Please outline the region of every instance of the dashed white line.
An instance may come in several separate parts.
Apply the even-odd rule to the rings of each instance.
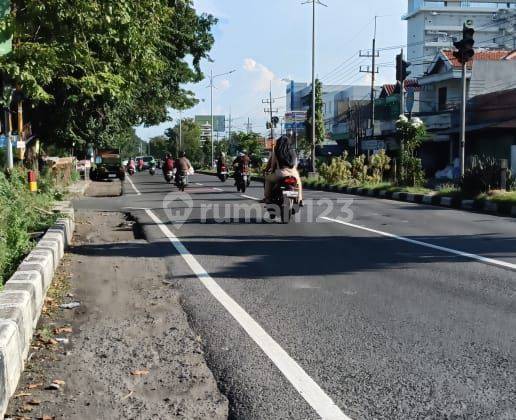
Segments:
[[[516,264],[481,256],[476,254],[469,253],[450,248],[440,246],[429,243],[408,238],[366,227],[339,220],[326,217],[320,217],[322,219],[344,225],[352,228],[361,230],[409,243],[433,249],[448,253],[467,258],[488,264],[512,270],[516,271]]]
[[[255,197],[242,194],[241,197],[249,199],[256,201],[260,201],[260,199]]]
[[[283,374],[300,394],[322,419],[333,420],[350,420],[333,401],[287,352],[233,299],[229,296],[207,272],[170,229],[150,210],[145,211],[172,244],[204,286],[234,318]]]
[[[136,193],[136,195],[140,196],[141,194],[142,193],[138,190],[133,182],[130,177],[126,177],[126,178],[129,182]]]
[[[203,184],[201,183],[194,183],[198,186],[203,186]]]
[[[214,187],[213,190],[221,192],[225,191],[224,190],[220,188]]]

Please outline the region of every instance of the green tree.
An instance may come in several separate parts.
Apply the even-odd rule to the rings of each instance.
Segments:
[[[13,0],[10,28],[14,36],[14,51],[0,58],[0,65],[26,100],[27,120],[32,123],[33,132],[47,142],[69,144],[74,140],[77,145],[91,143],[97,146],[112,146],[127,138],[130,127],[141,125],[154,125],[167,120],[167,108],[186,109],[197,103],[192,92],[181,87],[186,83],[194,83],[204,79],[199,65],[202,59],[207,58],[213,42],[211,29],[216,20],[211,15],[197,15],[192,0],[73,0]]]
[[[170,146],[171,142],[166,136],[162,135],[163,136],[158,136],[154,137],[149,140],[150,148],[150,154],[156,158],[163,159],[167,153],[172,153]]]
[[[424,180],[424,174],[421,159],[417,157],[417,152],[427,134],[425,125],[420,119],[416,117],[409,120],[406,116],[401,116],[396,123],[396,133],[401,145],[400,158],[400,167],[399,182],[403,185],[409,185],[414,186],[423,184]]]
[[[264,143],[262,137],[257,133],[252,132],[248,133],[240,131],[232,133],[231,140],[231,144],[234,149],[235,153],[239,151],[245,150],[249,155],[259,155],[263,153],[264,147]]]
[[[316,78],[315,85],[315,94],[316,108],[315,117],[316,139],[315,143],[317,146],[323,143],[326,135],[325,130],[325,125],[323,109],[323,99],[322,84],[320,80]],[[306,132],[300,147],[306,152],[311,151],[313,134],[312,111],[312,101],[310,100],[310,104],[307,113],[307,118],[305,122],[305,128]],[[312,93],[310,93],[310,99],[311,97]]]
[[[194,165],[198,166],[203,164],[205,159],[200,138],[201,136],[201,131],[199,126],[195,123],[194,119],[188,118],[182,119],[181,136],[181,146],[179,143],[179,122],[172,128],[166,130],[165,135],[168,139],[171,151],[173,154],[177,154],[181,148]]]

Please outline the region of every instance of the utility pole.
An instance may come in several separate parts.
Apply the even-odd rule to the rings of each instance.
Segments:
[[[402,76],[400,82],[400,115],[405,115],[405,81]],[[404,57],[404,51],[402,47],[400,55],[401,63],[403,63]]]
[[[270,137],[273,141],[274,137],[274,118],[273,114],[278,112],[280,110],[276,109],[273,109],[273,105],[275,101],[272,97],[272,82],[271,80],[270,86],[269,99],[264,99],[263,98],[262,103],[268,105],[268,108],[265,108],[264,111],[265,112],[269,114],[269,119],[268,128],[270,128]]]
[[[374,135],[374,130],[375,108],[374,99],[375,101],[375,76],[380,72],[376,66],[376,60],[379,56],[379,52],[376,49],[377,20],[378,16],[375,16],[374,34],[372,44],[372,48],[371,52],[364,52],[360,51],[359,56],[362,57],[371,58],[372,60],[371,69],[367,65],[367,69],[363,69],[361,65],[360,72],[367,73],[371,73],[371,90],[370,99],[371,103],[370,116],[370,127],[373,137]]]
[[[229,119],[228,136],[228,145],[231,140],[231,128],[232,120],[231,109],[230,107]]]
[[[463,26],[463,38],[459,41],[454,42],[454,46],[458,49],[454,53],[455,58],[462,64],[462,90],[461,113],[461,128],[459,150],[460,148],[460,174],[463,178],[465,171],[465,154],[466,132],[466,118],[467,96],[467,79],[466,70],[467,63],[473,59],[475,52],[473,48],[475,43],[473,36],[475,33],[472,20],[467,20]]]
[[[182,111],[179,111],[179,151],[183,150],[182,149]]]
[[[248,135],[251,132],[252,128],[252,126],[250,122],[250,118],[248,116],[248,121],[246,126],[247,132]]]
[[[312,4],[312,134],[311,157],[311,171],[314,175],[316,172],[316,98],[315,79],[316,57],[316,6],[319,5],[326,7],[328,6],[324,4],[319,0],[308,0],[302,4]]]

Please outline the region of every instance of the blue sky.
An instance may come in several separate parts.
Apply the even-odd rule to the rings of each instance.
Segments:
[[[231,112],[234,120],[232,129],[243,130],[249,116],[253,125],[253,131],[265,132],[266,118],[261,100],[267,97],[270,84],[272,80],[273,97],[285,96],[285,78],[308,82],[311,78],[311,5],[302,5],[302,0],[193,0],[199,12],[211,13],[220,20],[214,29],[215,43],[211,53],[213,63],[203,62],[203,69],[206,75],[212,68],[215,75],[234,69],[238,71],[227,77],[216,79],[214,94],[214,113],[227,115]],[[407,9],[407,0],[323,0],[328,7],[317,7],[317,75],[327,84],[370,84],[367,74],[358,72],[359,64],[370,64],[370,60],[358,58],[358,50],[370,49],[374,26],[374,16],[378,15],[377,46],[381,48],[406,44],[406,23],[400,19]],[[394,57],[400,51],[393,49],[382,51],[378,61],[380,65],[379,84],[391,82],[394,77]],[[210,89],[206,88],[208,81],[190,87],[201,101],[196,107],[183,113],[187,117],[199,114],[209,114]],[[153,127],[136,129],[138,133],[144,140],[162,133],[176,121]],[[285,102],[283,98],[277,100],[276,105],[280,112],[284,112]],[[169,115],[175,120],[179,114],[172,109]]]

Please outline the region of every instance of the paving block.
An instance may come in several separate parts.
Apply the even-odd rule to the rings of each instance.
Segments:
[[[392,194],[392,198],[395,200],[399,200],[401,196],[401,192],[395,192]]]
[[[374,189],[370,189],[367,191],[367,195],[371,197],[375,196],[375,191]]]
[[[512,217],[516,217],[516,206],[513,206],[512,209],[511,215]]]
[[[16,272],[7,282],[4,288],[5,292],[21,291],[25,291],[29,293],[31,298],[31,308],[33,316],[33,327],[35,328],[39,319],[44,298],[43,286],[41,276],[38,272]]]
[[[364,190],[363,188],[358,188],[356,191],[357,194],[362,195]]]
[[[9,399],[15,392],[23,367],[22,346],[19,333],[16,324],[12,321],[4,320],[0,320],[0,412],[4,413],[8,405]]]
[[[416,195],[408,193],[406,197],[406,201],[413,202],[415,202],[415,196]]]
[[[34,250],[48,250],[52,253],[53,259],[54,267],[58,267],[61,259],[64,255],[61,255],[60,249],[58,241],[44,240],[40,240]]]
[[[46,292],[52,281],[54,272],[53,267],[53,256],[43,256],[33,255],[29,254],[29,255],[20,265],[18,269],[20,271],[37,271],[41,274],[43,282],[43,290]]]
[[[432,202],[433,196],[431,195],[424,195],[422,201],[422,203],[427,204],[432,204]]]
[[[484,211],[492,213],[496,213],[498,211],[498,207],[497,203],[489,202],[491,201],[486,201],[484,205]]]
[[[440,201],[440,204],[443,206],[451,207],[452,206],[452,202],[453,198],[451,197],[442,197]]]
[[[386,197],[387,195],[387,190],[383,190],[379,192],[379,197]]]
[[[52,227],[54,228],[63,226],[65,230],[66,238],[67,245],[70,245],[72,241],[73,233],[72,227],[71,220],[67,218],[61,218],[56,221],[56,224]]]
[[[50,241],[58,243],[60,259],[64,256],[65,247],[65,243],[63,235],[59,232],[49,232],[47,231],[40,241]]]
[[[62,224],[57,224],[56,222],[51,228],[47,230],[47,233],[59,234],[62,236],[64,243],[64,248],[68,247],[69,243],[68,244],[68,239],[66,225]]]
[[[33,329],[33,317],[30,299],[31,299],[30,294],[26,291],[17,291],[7,292],[5,291],[0,294],[0,322],[5,320],[12,321],[16,324],[20,335],[21,348],[23,359],[27,356],[32,337]]]
[[[460,207],[463,209],[468,210],[472,210],[474,207],[474,200],[462,200],[461,203]]]

